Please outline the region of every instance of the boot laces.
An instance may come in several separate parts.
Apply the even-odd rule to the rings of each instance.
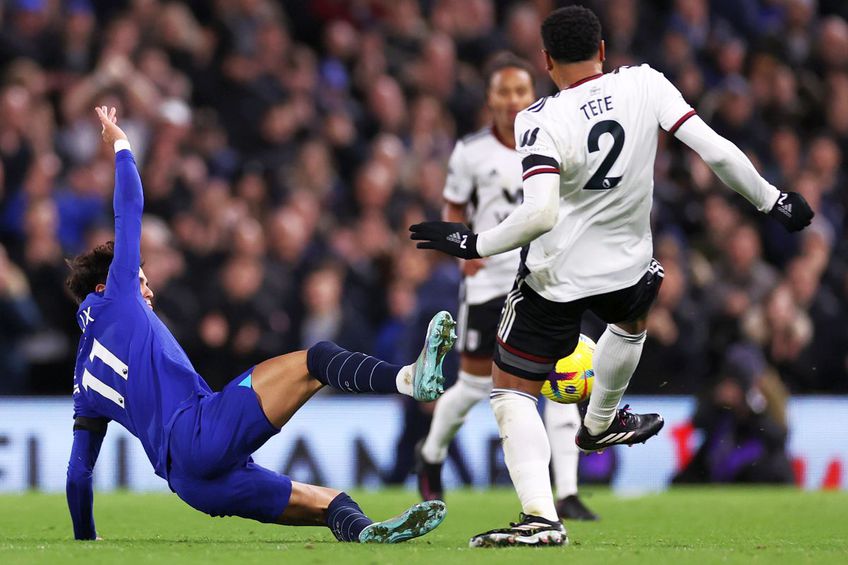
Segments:
[[[631,413],[629,404],[626,404],[623,408],[619,410],[618,415],[620,424],[624,427],[627,427],[630,421],[635,415]]]

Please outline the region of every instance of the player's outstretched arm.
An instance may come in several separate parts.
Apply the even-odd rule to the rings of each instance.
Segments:
[[[767,213],[778,221],[790,232],[798,231],[810,224],[814,214],[803,196],[794,192],[782,192],[762,178],[745,154],[731,142],[718,134],[698,116],[692,116],[677,129],[674,135],[699,154],[722,181],[738,193],[742,195],[762,212]]]
[[[101,419],[77,417],[74,427],[74,439],[68,467],[66,483],[66,497],[72,520],[75,540],[96,540],[97,536],[93,513],[93,485],[92,474],[106,431],[106,421]]]
[[[462,223],[433,221],[416,224],[410,227],[411,239],[419,241],[417,247],[423,249],[435,249],[463,259],[475,259],[503,253],[523,246],[554,227],[558,215],[559,175],[544,175],[543,177],[524,180],[524,201],[500,224],[478,235]]]
[[[518,114],[515,127],[518,151],[526,155],[523,161],[523,186],[524,200],[509,216],[496,226],[477,235],[463,223],[449,222],[426,222],[410,226],[411,238],[419,241],[417,248],[434,249],[465,259],[473,259],[500,254],[523,246],[552,229],[556,225],[559,209],[559,181],[560,165],[556,157],[555,145],[547,132],[525,112]]]
[[[100,107],[95,109],[102,126],[102,135],[104,142],[113,147],[116,153],[115,164],[116,170],[113,202],[115,219],[114,257],[110,268],[106,286],[106,294],[112,296],[128,291],[139,293],[140,244],[143,208],[143,193],[141,181],[133,155],[126,135],[117,124],[116,110],[113,108],[107,112],[106,107]]]

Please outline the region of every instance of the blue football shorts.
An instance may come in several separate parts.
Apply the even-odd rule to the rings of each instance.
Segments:
[[[172,426],[169,447],[169,485],[180,498],[195,509],[214,516],[238,516],[268,523],[275,523],[288,505],[292,487],[290,478],[260,466],[252,461],[251,454],[279,431],[266,417],[251,386],[251,369],[229,383],[222,391],[205,397],[179,415]]]

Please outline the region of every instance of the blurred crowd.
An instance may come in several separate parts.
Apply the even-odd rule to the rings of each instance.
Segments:
[[[142,251],[157,310],[214,389],[262,359],[328,339],[393,360],[407,360],[418,343],[420,322],[432,309],[455,303],[459,274],[454,260],[414,249],[407,239],[407,225],[439,215],[447,159],[457,139],[487,124],[482,66],[491,55],[508,49],[530,60],[537,70],[539,96],[554,91],[544,69],[539,32],[542,17],[562,2],[487,0],[5,0],[0,7],[0,393],[69,393],[78,331],[73,304],[64,293],[65,259],[112,237],[113,156],[100,141],[93,106],[115,106],[140,166],[146,197]],[[745,400],[765,386],[763,378],[726,371],[728,351],[755,350],[770,387],[796,392],[848,393],[848,260],[845,177],[848,136],[848,3],[836,0],[585,0],[603,19],[609,68],[647,62],[667,75],[706,121],[744,150],[773,185],[802,193],[817,213],[812,228],[792,236],[727,190],[692,152],[663,134],[655,184],[655,252],[667,275],[651,318],[644,357],[631,386],[631,392],[729,395],[721,383],[732,380]]]

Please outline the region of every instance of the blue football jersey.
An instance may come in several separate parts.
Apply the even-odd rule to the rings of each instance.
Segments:
[[[141,295],[139,275],[141,223],[143,204],[141,183],[131,151],[123,150],[116,155],[115,214],[115,250],[104,292],[89,294],[77,310],[77,321],[83,333],[79,343],[74,376],[74,416],[109,418],[119,423],[140,440],[149,459],[158,475],[167,478],[168,435],[175,416],[203,396],[211,394],[211,389],[195,370],[184,351],[164,324],[157,317]]]

